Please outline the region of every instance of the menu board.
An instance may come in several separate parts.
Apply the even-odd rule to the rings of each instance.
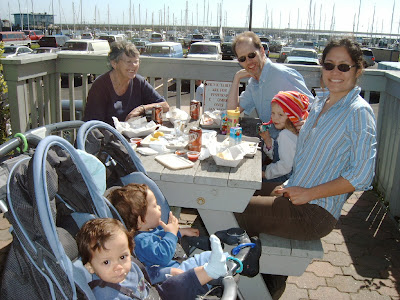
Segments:
[[[210,111],[219,110],[221,111],[226,109],[227,104],[226,103],[232,82],[218,81],[206,81],[204,85],[204,111]]]

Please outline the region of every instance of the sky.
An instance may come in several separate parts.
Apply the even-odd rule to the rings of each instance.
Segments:
[[[218,8],[222,6],[222,25],[229,27],[233,26],[248,28],[248,21],[250,0],[169,0],[73,0],[1,0],[0,15],[1,19],[9,19],[10,14],[12,22],[14,13],[27,12],[42,13],[46,12],[51,14],[54,10],[56,24],[90,23],[103,24],[145,24],[150,25],[167,24],[181,26],[186,24],[186,4],[187,6],[187,24],[201,27],[208,24],[215,26],[220,25]],[[400,1],[396,0],[335,0],[331,1],[319,0],[309,0],[276,0],[272,1],[260,0],[253,0],[253,7],[252,28],[263,27],[305,29],[313,28],[326,30],[353,31],[380,33],[388,33],[399,34],[400,10]]]

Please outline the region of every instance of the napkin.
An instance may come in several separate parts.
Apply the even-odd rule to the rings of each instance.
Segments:
[[[129,138],[136,137],[140,137],[145,136],[155,131],[159,126],[153,121],[147,122],[146,117],[144,117],[137,119],[131,119],[126,122],[120,122],[116,117],[112,117],[114,124],[114,125],[118,132]]]
[[[214,160],[217,165],[232,167],[237,167],[237,166],[242,160],[247,153],[246,146],[240,144],[230,147],[229,147],[212,155]]]
[[[189,121],[190,117],[188,113],[183,110],[179,109],[174,106],[170,108],[170,110],[166,113],[166,117],[173,125],[174,123],[174,121],[179,120],[183,121],[185,124]]]

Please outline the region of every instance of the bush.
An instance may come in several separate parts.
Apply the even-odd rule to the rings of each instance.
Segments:
[[[3,72],[3,67],[1,63],[0,64],[0,144],[1,144],[8,140],[9,135],[11,134],[10,131],[10,114],[7,96],[8,90],[6,82],[4,79]],[[4,44],[0,42],[0,58],[4,52]]]

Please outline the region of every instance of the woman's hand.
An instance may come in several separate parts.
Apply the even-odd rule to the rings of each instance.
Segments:
[[[198,237],[199,235],[199,230],[195,228],[180,228],[180,232],[182,237],[185,236],[191,236]]]
[[[311,190],[312,189],[295,186],[291,187],[277,189],[275,192],[282,195],[287,198],[295,205],[300,205],[305,204],[312,200],[313,200]]]
[[[141,105],[137,107],[132,110],[127,116],[125,120],[126,121],[127,121],[131,118],[141,116],[145,114],[145,107],[142,105]]]

